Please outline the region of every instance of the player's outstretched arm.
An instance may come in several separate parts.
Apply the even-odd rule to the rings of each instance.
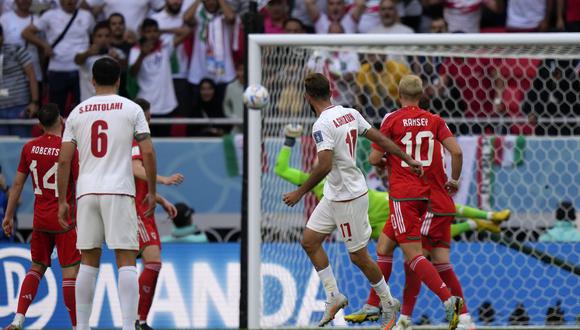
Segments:
[[[299,170],[295,168],[290,167],[290,160],[292,152],[291,147],[287,146],[283,146],[279,152],[276,161],[275,165],[274,172],[283,179],[293,184],[298,185],[302,185],[309,178],[309,174]]]
[[[146,179],[148,186],[148,193],[145,201],[136,201],[139,202],[143,202],[147,203],[149,207],[145,214],[146,215],[151,215],[154,211],[156,203],[155,199],[156,193],[156,183],[157,175],[156,158],[155,153],[151,139],[149,133],[139,133],[134,136],[139,146],[143,159],[143,164],[146,174]]]
[[[69,217],[69,207],[67,199],[67,191],[71,174],[72,161],[75,153],[76,147],[73,142],[62,142],[59,157],[57,171],[57,179],[58,201],[59,205],[58,216],[59,223],[65,230],[69,225],[68,221]]]
[[[167,185],[178,185],[182,183],[185,177],[180,173],[176,173],[169,176],[165,176],[157,175],[157,183]],[[146,181],[147,177],[145,169],[143,163],[140,159],[133,159],[132,166],[134,177],[141,180]]]
[[[313,189],[316,185],[326,177],[332,168],[332,164],[333,150],[323,150],[318,153],[318,163],[312,170],[309,177],[304,184],[294,191],[286,194],[283,197],[283,201],[289,206],[293,206],[298,203],[303,196],[308,192]]]
[[[13,220],[16,208],[22,192],[25,182],[27,178],[27,174],[17,172],[12,185],[10,189],[8,197],[8,201],[2,225],[4,232],[7,236],[11,236],[13,231]]]
[[[422,164],[415,160],[405,153],[390,139],[385,136],[378,130],[374,128],[370,128],[366,133],[367,138],[381,147],[382,150],[388,153],[396,156],[400,158],[411,167],[412,171],[416,173],[421,176],[423,173]]]
[[[458,189],[459,185],[459,179],[461,174],[463,157],[461,148],[457,142],[456,138],[452,136],[447,138],[441,142],[445,149],[450,153],[451,157],[451,165],[452,169],[451,178],[446,184],[445,186],[448,192],[452,195],[456,193]]]

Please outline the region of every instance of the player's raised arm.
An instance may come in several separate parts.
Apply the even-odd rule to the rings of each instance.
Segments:
[[[402,151],[393,141],[382,134],[381,132],[374,128],[370,128],[366,133],[367,138],[381,147],[383,151],[396,156],[400,158],[411,167],[412,171],[416,173],[421,176],[423,173],[422,164],[419,162],[413,159],[407,154]],[[371,162],[374,166],[376,162],[376,154],[373,159],[375,163]]]

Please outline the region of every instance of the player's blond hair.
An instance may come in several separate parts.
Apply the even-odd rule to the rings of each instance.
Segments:
[[[399,83],[399,93],[400,97],[411,101],[415,101],[420,99],[423,94],[423,86],[421,78],[415,75],[407,75],[402,77]]]

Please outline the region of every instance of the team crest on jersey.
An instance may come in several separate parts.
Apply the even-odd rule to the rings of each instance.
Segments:
[[[315,140],[316,143],[319,143],[323,141],[323,139],[322,132],[320,131],[315,131],[313,134],[313,136]]]

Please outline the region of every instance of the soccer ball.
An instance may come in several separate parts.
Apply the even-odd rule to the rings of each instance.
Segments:
[[[258,84],[254,84],[247,87],[247,88],[244,92],[243,96],[243,100],[246,106],[251,109],[262,109],[268,105],[270,98],[268,90],[263,86]]]

